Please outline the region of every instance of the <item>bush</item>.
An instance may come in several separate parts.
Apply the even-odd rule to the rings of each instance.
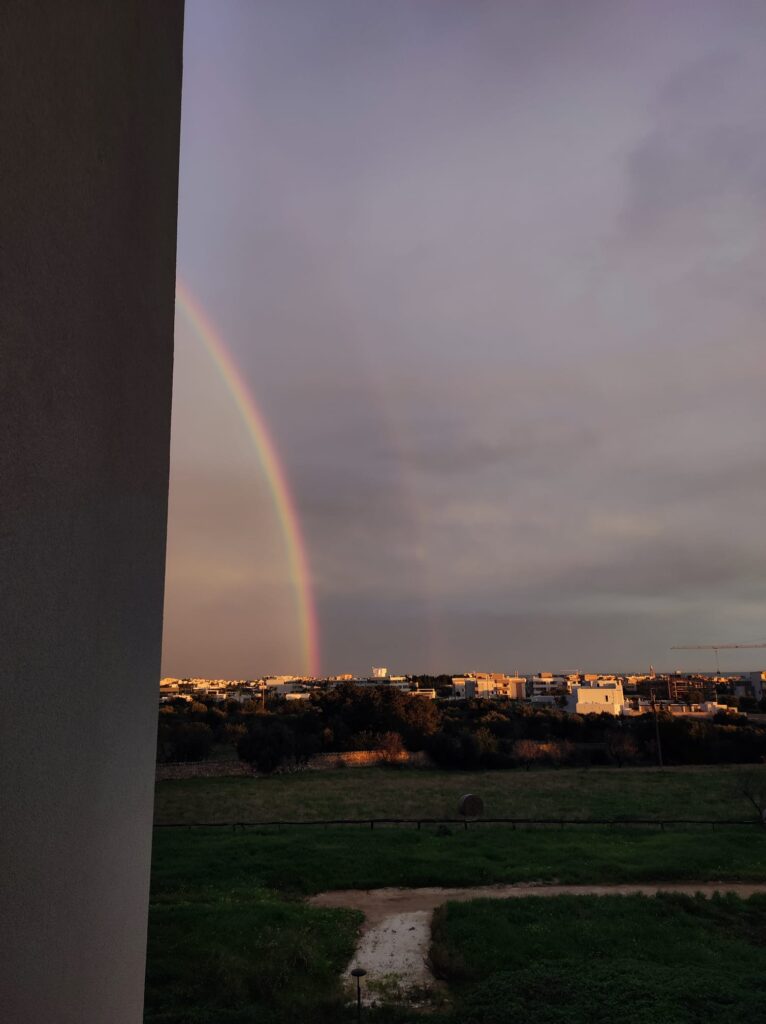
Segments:
[[[513,755],[516,762],[527,770],[529,770],[533,763],[538,762],[545,756],[541,744],[532,740],[522,739],[516,741],[513,746]]]
[[[378,739],[378,748],[380,752],[380,761],[384,764],[393,764],[398,763],[402,760],[405,750],[401,735],[396,732],[387,732],[380,735]]]
[[[575,748],[574,744],[566,740],[554,740],[545,745],[545,753],[550,763],[556,767],[571,764],[575,759]]]
[[[605,745],[606,755],[610,762],[620,767],[628,763],[632,763],[637,760],[639,752],[638,744],[632,736],[618,728],[607,732]]]
[[[259,772],[270,773],[285,764],[295,760],[296,746],[293,732],[282,722],[257,719],[250,724],[246,733],[239,741],[237,749],[240,758],[254,765]]]
[[[213,733],[209,726],[201,722],[185,722],[177,726],[170,738],[170,760],[176,761],[193,762],[204,760],[210,752],[213,741]]]
[[[437,765],[446,768],[462,768],[462,754],[460,742],[456,737],[440,730],[430,738],[427,745],[428,754]]]

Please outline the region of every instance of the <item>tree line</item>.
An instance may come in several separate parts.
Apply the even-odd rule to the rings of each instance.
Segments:
[[[381,751],[381,759],[394,761],[402,751],[425,751],[438,766],[451,769],[514,768],[647,764],[657,763],[656,727],[653,714],[622,718],[605,714],[575,715],[556,708],[539,708],[509,700],[434,701],[411,696],[385,686],[361,689],[347,683],[297,702],[274,699],[266,706],[260,701],[242,704],[232,701],[175,699],[160,707],[157,756],[161,762],[206,760],[216,747],[233,746],[240,758],[264,773],[307,762],[314,754],[367,750]],[[657,721],[664,764],[760,763],[766,761],[766,727],[741,715],[719,715],[712,719],[692,719],[660,713]]]

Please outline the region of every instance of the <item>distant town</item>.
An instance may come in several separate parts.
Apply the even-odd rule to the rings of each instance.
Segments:
[[[160,683],[160,703],[180,698],[191,701],[203,698],[236,702],[240,704],[303,701],[344,684],[363,689],[374,687],[395,690],[421,700],[465,701],[474,699],[515,701],[537,708],[557,708],[573,714],[607,714],[615,716],[639,716],[656,709],[674,715],[710,718],[720,714],[744,712],[766,712],[766,671],[755,671],[730,675],[712,674],[654,673],[625,675],[540,672],[534,675],[508,675],[501,673],[473,672],[452,676],[391,675],[386,667],[374,667],[367,678],[346,674],[318,679],[287,675],[240,680],[193,678],[163,678]]]

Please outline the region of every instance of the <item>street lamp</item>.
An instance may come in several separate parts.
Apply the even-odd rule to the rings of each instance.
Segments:
[[[360,967],[356,967],[350,972],[352,976],[356,978],[357,990],[357,1020],[361,1022],[361,978],[367,974],[366,970]]]

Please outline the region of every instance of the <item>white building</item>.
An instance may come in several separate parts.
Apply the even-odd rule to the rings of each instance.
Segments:
[[[615,681],[597,681],[573,686],[572,691],[567,697],[566,710],[571,713],[582,714],[588,714],[593,713],[618,715],[622,714],[625,704],[622,683]]]
[[[564,695],[571,692],[572,688],[577,677],[555,675],[552,673],[542,672],[537,675],[532,677],[531,684],[532,696],[536,697]]]
[[[526,678],[516,676],[510,677],[500,673],[482,673],[474,672],[464,676],[452,678],[453,695],[456,699],[493,698],[505,697],[523,700],[526,696]]]
[[[409,678],[402,676],[397,676],[388,678],[388,687],[405,692],[409,692],[411,689],[411,684]]]
[[[518,676],[508,676],[500,674],[493,675],[496,697],[504,697],[516,700],[525,700],[527,684],[526,677]]]
[[[387,667],[372,667],[372,678],[382,680],[387,678],[389,673]]]
[[[473,673],[466,676],[452,678],[453,696],[457,699],[489,698],[494,696],[494,684],[491,677],[485,673]]]
[[[354,680],[353,685],[362,688],[380,687],[405,691],[411,690],[411,683],[407,677],[399,676],[392,677],[387,676],[385,677],[376,677],[365,679]]]
[[[556,705],[556,698],[572,693],[572,681],[567,677],[547,672],[541,672],[531,678],[531,704],[536,705]]]

